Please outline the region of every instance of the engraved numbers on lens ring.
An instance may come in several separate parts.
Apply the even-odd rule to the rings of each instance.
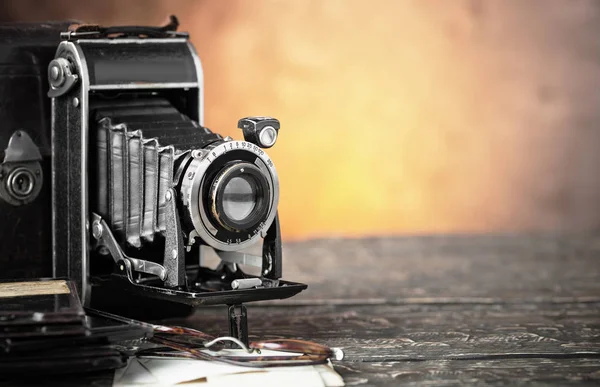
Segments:
[[[211,163],[217,158],[221,155],[235,149],[241,149],[245,150],[250,151],[261,157],[266,164],[269,168],[273,168],[274,165],[270,158],[265,154],[265,151],[256,145],[245,141],[229,141],[213,149],[210,153],[211,158],[207,156],[203,161]]]

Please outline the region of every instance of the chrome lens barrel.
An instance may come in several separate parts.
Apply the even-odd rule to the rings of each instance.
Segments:
[[[276,216],[279,194],[279,183],[276,171],[272,161],[264,151],[256,145],[243,141],[226,141],[213,144],[207,148],[194,153],[181,178],[181,199],[184,210],[184,219],[193,226],[196,235],[213,248],[224,251],[233,251],[242,249],[254,243],[264,235]]]

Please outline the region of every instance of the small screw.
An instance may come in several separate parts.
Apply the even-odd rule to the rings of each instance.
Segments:
[[[92,227],[92,234],[95,239],[99,240],[102,236],[103,232],[103,228],[99,221],[94,221]]]
[[[173,259],[177,259],[178,255],[178,253],[176,249],[173,249],[172,252],[172,257]]]
[[[36,170],[35,174],[36,172],[36,175],[40,175],[41,171],[40,170]]]
[[[72,102],[74,107],[78,107],[79,105],[79,99],[76,97],[74,97]]]
[[[189,180],[193,179],[194,175],[194,174],[193,172],[189,172],[188,175],[188,179],[191,179]]]
[[[166,201],[170,201],[172,199],[172,195],[171,191],[167,191],[165,195]]]
[[[119,267],[122,272],[124,270],[124,266],[123,265],[119,265],[121,266]]]
[[[22,132],[21,131],[17,131],[16,133],[18,137],[21,137],[22,136]]]

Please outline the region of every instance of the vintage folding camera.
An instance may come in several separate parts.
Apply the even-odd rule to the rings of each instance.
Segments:
[[[275,144],[280,130],[279,120],[269,117],[246,117],[237,122],[245,140],[225,138],[203,126],[203,74],[201,63],[186,33],[176,32],[177,22],[174,17],[165,27],[106,27],[68,23],[0,25],[0,246],[1,278],[66,277],[75,280],[83,304],[117,313],[149,318],[189,311],[193,306],[221,304],[236,306],[246,302],[290,297],[305,289],[306,285],[282,280],[282,253],[277,206],[280,197],[277,170],[265,150]],[[218,268],[203,267],[203,252],[213,248],[221,260]],[[242,250],[262,241],[262,254],[251,255]],[[253,275],[244,272],[245,265],[261,269]]]

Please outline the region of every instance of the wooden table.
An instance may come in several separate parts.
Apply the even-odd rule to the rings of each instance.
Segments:
[[[311,340],[343,348],[346,359],[333,363],[348,385],[372,386],[391,385],[461,385],[465,384],[516,385],[528,383],[566,385],[585,383],[600,385],[600,236],[464,236],[385,238],[356,240],[326,240],[285,244],[284,278],[309,284],[309,289],[293,299],[248,305],[250,338],[295,338]],[[190,319],[171,322],[192,326],[216,335],[227,334],[226,307],[200,309]],[[104,374],[91,377],[96,385],[111,385],[111,375]]]
[[[285,278],[310,284],[308,290],[293,299],[248,306],[251,337],[270,338],[280,337],[313,340],[344,349],[345,360],[333,363],[348,385],[366,386],[428,384],[432,385],[553,383],[563,385],[583,383],[600,384],[600,236],[467,236],[387,238],[359,240],[328,240],[285,244]],[[216,334],[228,332],[225,308],[200,309],[187,324]]]

